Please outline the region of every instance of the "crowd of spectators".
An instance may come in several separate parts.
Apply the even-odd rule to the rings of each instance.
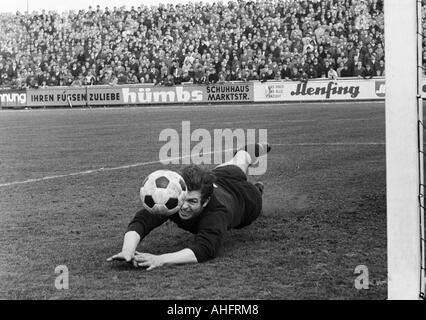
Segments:
[[[152,83],[159,85],[172,85],[184,82],[199,83],[212,83],[230,81],[267,80],[307,80],[315,78],[338,78],[353,77],[370,78],[384,75],[384,35],[383,0],[265,0],[247,1],[240,0],[227,2],[205,3],[172,4],[152,6],[102,8],[98,6],[76,12],[72,11],[60,13],[48,11],[0,15],[0,87],[34,87],[71,85]]]

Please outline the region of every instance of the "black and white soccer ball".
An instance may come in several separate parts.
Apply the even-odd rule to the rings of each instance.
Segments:
[[[177,212],[182,205],[187,192],[187,188],[184,179],[176,172],[168,170],[158,170],[151,173],[144,181],[140,191],[140,197],[144,208],[153,214],[156,214],[169,216]]]

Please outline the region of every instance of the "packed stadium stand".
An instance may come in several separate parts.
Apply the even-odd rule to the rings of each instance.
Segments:
[[[59,13],[48,11],[0,15],[0,87],[17,88],[52,86],[74,86],[96,84],[111,84],[152,83],[156,85],[171,85],[187,82],[200,84],[233,81],[307,80],[315,78],[336,78],[353,77],[368,78],[385,75],[383,0],[269,0],[239,1],[208,3],[171,4],[152,6],[102,8],[98,6],[82,10]]]

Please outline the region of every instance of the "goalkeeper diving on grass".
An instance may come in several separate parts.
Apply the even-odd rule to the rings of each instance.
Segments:
[[[137,212],[129,224],[124,238],[121,252],[108,258],[107,261],[124,261],[132,264],[136,267],[142,267],[148,270],[167,265],[195,263],[200,263],[215,258],[222,249],[224,238],[229,229],[239,229],[249,225],[261,214],[264,185],[260,182],[252,183],[247,180],[247,175],[249,167],[257,164],[258,158],[266,155],[271,149],[270,144],[258,144],[247,145],[236,152],[231,160],[209,170],[197,165],[189,165],[183,169],[181,174],[187,187],[187,193],[179,210],[170,216],[153,214],[145,208]],[[181,228],[195,234],[195,241],[179,251],[157,255],[137,252],[137,247],[141,240],[155,228],[170,219]]]

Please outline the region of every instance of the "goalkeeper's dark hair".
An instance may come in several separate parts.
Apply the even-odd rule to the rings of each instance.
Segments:
[[[201,202],[204,203],[211,195],[213,191],[213,184],[216,179],[215,175],[209,170],[201,166],[197,165],[189,165],[182,170],[182,176],[187,186],[188,191],[192,191],[199,190],[201,194]]]

